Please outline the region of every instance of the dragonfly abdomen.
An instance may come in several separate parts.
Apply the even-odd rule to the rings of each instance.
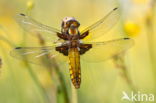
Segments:
[[[69,69],[71,80],[76,89],[80,88],[81,79],[81,75],[80,62],[80,57],[79,53],[78,48],[70,48],[69,51],[68,55],[69,57],[69,67],[70,65]]]

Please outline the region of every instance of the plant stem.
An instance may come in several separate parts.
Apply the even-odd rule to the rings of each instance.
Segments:
[[[30,65],[26,62],[28,69],[29,73],[37,87],[43,97],[44,97],[45,103],[50,103],[50,101],[47,94],[45,90],[42,86],[35,74],[32,69]]]
[[[47,57],[48,61],[47,62],[48,62],[48,66],[45,68],[48,68],[49,72],[51,72],[52,75],[53,68],[58,78],[58,79],[61,87],[62,92],[63,90],[64,96],[65,103],[70,103],[69,96],[67,90],[67,89],[64,78],[63,74],[62,74],[58,65],[55,59],[53,57],[52,60],[48,60],[50,59]],[[38,33],[37,35],[39,42],[41,46],[45,46],[45,41],[43,37]],[[45,62],[43,62],[43,66],[44,64]],[[60,88],[56,88],[59,89],[60,89]],[[61,90],[57,90],[59,91]],[[58,93],[60,92],[56,92]]]
[[[77,88],[76,90],[72,83],[71,82],[71,86],[72,90],[71,88],[72,92],[72,98],[71,96],[72,100],[71,98],[71,103],[78,103],[77,94]]]
[[[38,87],[38,90],[40,91],[43,97],[44,97],[47,103],[50,103],[48,97],[46,94],[45,90],[41,87],[41,84],[39,83],[39,81],[33,72],[32,69],[29,64],[26,62],[28,68],[28,70],[34,82],[34,81],[37,87]],[[14,44],[5,38],[5,37],[1,37],[1,40],[2,40],[7,43],[10,47],[14,47]],[[10,64],[10,63],[7,63]],[[9,62],[9,61],[8,61]],[[11,67],[10,67],[11,68]],[[43,94],[44,94],[44,95]]]
[[[116,67],[121,69],[122,70],[122,74],[121,75],[126,81],[131,90],[135,93],[137,93],[137,89],[136,88],[132,82],[130,78],[128,73],[128,69],[125,63],[124,59],[124,55],[116,55],[114,58],[114,63],[116,66]],[[139,101],[135,101],[134,103],[141,103]]]
[[[10,65],[7,65],[8,69],[10,72],[11,79],[10,77],[12,84],[13,82],[13,86],[12,87],[14,88],[12,89],[17,91],[15,93],[17,99],[18,97],[18,103],[22,103],[22,100],[20,96],[21,96],[21,92],[15,87],[18,87],[17,83],[15,79],[15,75],[14,75]],[[5,49],[3,49],[1,50],[5,58],[6,57],[8,56],[4,53],[6,53]],[[6,64],[11,64],[9,60],[6,58]],[[3,48],[2,46],[1,48]]]
[[[155,59],[156,61],[155,54],[155,44],[154,46],[155,41],[154,38],[155,40],[154,26],[154,21],[153,23],[154,19],[155,13],[154,7],[155,9],[156,1],[154,0],[152,0],[151,3],[151,8],[150,9],[151,13],[150,17],[146,19],[147,34],[147,39],[148,43],[149,53],[151,64],[153,72],[153,74],[155,77],[154,76],[155,80],[154,78],[155,82],[154,86],[155,84],[156,86],[156,76],[155,76],[156,72],[156,68]],[[156,88],[155,90],[155,95],[156,93]]]
[[[55,69],[56,74],[57,73],[58,78],[60,82],[61,88],[64,94],[65,103],[70,103],[69,96],[67,90],[67,89],[63,75],[61,72],[59,67],[55,60],[53,60],[53,66]]]

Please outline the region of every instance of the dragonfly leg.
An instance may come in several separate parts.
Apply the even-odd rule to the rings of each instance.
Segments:
[[[84,32],[84,33],[80,35],[79,39],[82,39],[89,35],[89,31],[88,31]]]
[[[56,44],[62,42],[62,39],[60,38],[56,40],[52,43]]]

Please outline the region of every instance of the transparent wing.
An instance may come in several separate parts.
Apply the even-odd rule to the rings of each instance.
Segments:
[[[15,57],[15,58],[27,61],[31,63],[37,64],[48,65],[50,62],[51,64],[53,60],[64,60],[67,58],[58,52],[56,50],[55,52],[55,47],[51,46],[46,46],[48,47],[18,47],[14,49],[10,52],[11,56]],[[58,61],[60,62],[62,61]]]
[[[81,56],[82,60],[93,62],[99,62],[110,58],[123,52],[132,46],[134,42],[132,39],[126,38],[121,38],[123,39],[119,39],[103,42],[87,42],[88,44],[92,44],[92,48],[84,54]]]
[[[109,31],[117,22],[120,16],[119,17],[119,12],[118,8],[115,8],[111,11],[104,17],[90,26],[83,30],[81,33],[82,34],[88,31],[89,31],[89,39],[88,40],[96,39],[97,38],[107,33],[107,31]]]
[[[30,17],[25,15],[26,14],[19,14],[16,16],[16,20],[24,30],[36,36],[40,35],[40,37],[41,35],[43,39],[47,41],[51,41],[51,42],[56,40],[57,39],[57,35],[55,34],[60,33],[60,31],[56,29],[42,24],[36,21]]]

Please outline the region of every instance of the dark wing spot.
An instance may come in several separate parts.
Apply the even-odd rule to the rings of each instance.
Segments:
[[[118,9],[117,7],[113,9],[114,11]]]
[[[27,16],[25,14],[22,13],[19,15],[23,16]]]
[[[23,47],[17,47],[14,49],[21,49]]]
[[[127,40],[131,38],[129,38],[124,38],[124,40]]]

